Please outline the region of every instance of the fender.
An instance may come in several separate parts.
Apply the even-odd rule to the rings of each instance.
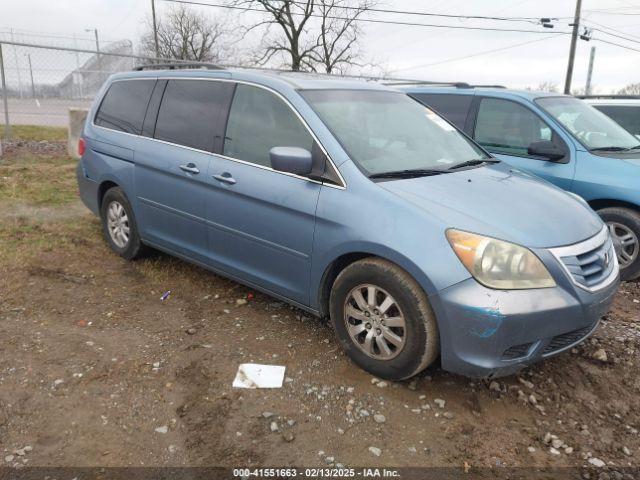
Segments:
[[[428,296],[435,294],[437,291],[433,283],[422,269],[407,257],[384,245],[366,241],[350,241],[338,245],[334,248],[322,253],[322,255],[314,255],[311,272],[310,285],[310,292],[316,292],[311,299],[311,309],[322,311],[323,282],[328,271],[335,261],[344,256],[354,255],[362,257],[369,256],[376,256],[392,262],[405,270],[418,282]]]

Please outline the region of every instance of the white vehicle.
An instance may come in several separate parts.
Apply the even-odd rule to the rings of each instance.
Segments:
[[[612,95],[595,95],[593,96],[578,96],[582,99],[611,118],[628,131],[640,139],[640,96]]]

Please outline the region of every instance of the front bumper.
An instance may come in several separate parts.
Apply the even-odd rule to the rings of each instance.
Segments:
[[[618,276],[609,284],[595,292],[589,292],[575,286],[566,276],[556,287],[532,290],[495,290],[484,287],[472,278],[447,288],[429,298],[438,318],[441,346],[441,360],[443,369],[470,377],[498,377],[512,374],[528,365],[566,350],[579,343],[595,331],[601,317],[609,310],[619,284]]]

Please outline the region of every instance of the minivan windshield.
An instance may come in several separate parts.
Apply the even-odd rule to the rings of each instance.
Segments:
[[[400,92],[364,90],[305,90],[300,92],[339,141],[350,157],[368,175],[379,175],[387,172],[412,171],[445,171],[460,164],[478,165],[484,162],[469,162],[475,160],[488,160],[489,156],[436,113]]]
[[[637,139],[609,117],[581,100],[571,97],[546,97],[537,99],[536,102],[570,131],[583,144],[590,150],[615,151],[622,151],[640,148],[640,143]]]

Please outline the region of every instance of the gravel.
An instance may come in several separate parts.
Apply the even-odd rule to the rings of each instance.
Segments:
[[[605,466],[606,465],[605,462],[600,459],[596,457],[593,457],[588,459],[588,463],[596,467],[600,468]]]
[[[368,451],[372,454],[377,457],[380,457],[382,453],[381,449],[374,446],[370,446],[368,449]]]
[[[379,424],[385,423],[386,419],[386,417],[382,414],[377,413],[379,414],[374,414],[374,421]]]
[[[608,362],[608,357],[607,352],[603,349],[602,348],[595,351],[592,356],[594,359],[604,363]]]

